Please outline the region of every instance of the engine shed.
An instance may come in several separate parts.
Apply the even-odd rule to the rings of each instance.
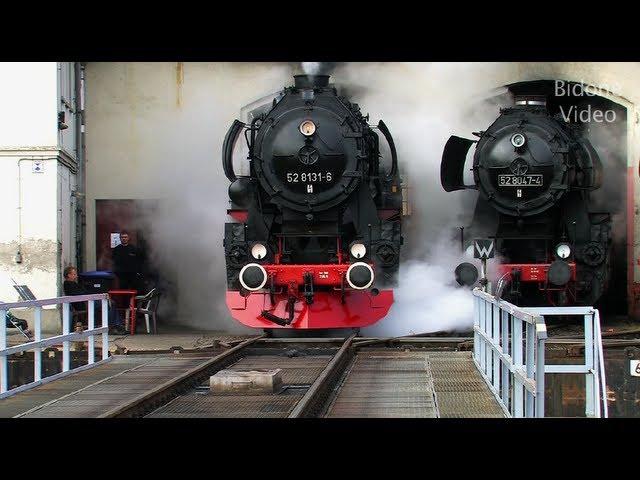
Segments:
[[[123,228],[131,230],[133,242],[147,249],[157,268],[174,288],[174,312],[205,328],[210,320],[197,319],[214,304],[224,305],[224,276],[215,274],[225,266],[215,252],[219,248],[228,199],[219,160],[225,131],[231,119],[248,114],[282,90],[298,67],[291,63],[197,63],[115,62],[3,64],[5,109],[0,147],[5,183],[0,209],[8,223],[3,230],[1,269],[6,278],[1,287],[4,300],[16,299],[10,278],[30,285],[38,298],[60,294],[62,268],[75,263],[82,270],[110,269],[111,236]],[[617,246],[616,314],[640,318],[640,226],[639,214],[640,90],[635,81],[640,70],[638,63],[515,62],[495,64],[436,64],[402,63],[339,65],[333,75],[339,84],[350,85],[356,99],[365,105],[372,120],[384,117],[394,134],[400,159],[420,157],[422,166],[410,168],[412,217],[438,218],[446,192],[428,189],[430,203],[423,202],[415,183],[435,172],[445,134],[472,124],[480,127],[515,95],[541,91],[552,96],[568,118],[600,126],[601,143],[594,142],[602,156],[613,161],[604,167],[609,180],[602,199],[619,198],[614,217]],[[35,200],[35,192],[49,192],[51,204]],[[415,243],[422,231],[416,227],[407,240]],[[231,326],[226,316],[217,327]],[[43,128],[24,128],[27,121]],[[400,80],[404,88],[391,88]]]

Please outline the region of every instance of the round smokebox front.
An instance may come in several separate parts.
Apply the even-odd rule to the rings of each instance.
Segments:
[[[287,110],[276,117],[273,123],[265,122],[257,139],[261,148],[256,153],[257,160],[256,165],[257,176],[266,192],[275,193],[273,201],[299,211],[324,210],[342,201],[357,185],[357,177],[344,176],[345,172],[357,170],[356,143],[355,138],[344,135],[345,127],[341,125],[341,119],[331,110],[320,107],[298,108]]]
[[[502,213],[515,216],[526,216],[538,214],[553,206],[564,192],[563,188],[555,188],[566,184],[566,172],[563,152],[567,151],[565,139],[555,129],[543,122],[533,122],[533,117],[526,120],[518,117],[496,122],[483,136],[478,145],[474,161],[476,181],[482,194]]]

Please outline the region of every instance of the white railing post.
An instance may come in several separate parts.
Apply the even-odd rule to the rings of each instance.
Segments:
[[[512,315],[512,347],[511,349],[513,353],[512,362],[515,369],[520,369],[523,364],[522,341],[522,321],[514,315]],[[514,396],[513,415],[518,418],[522,417],[524,413],[523,385],[518,375],[514,374],[513,378]]]
[[[536,348],[535,333],[535,326],[530,323],[526,323],[526,375],[528,379],[534,379],[535,365],[535,361],[534,357]],[[534,417],[534,394],[528,390],[526,392],[526,416],[530,418]]]
[[[484,349],[484,373],[489,379],[491,375],[491,348],[490,344],[487,339],[490,336],[492,328],[492,306],[489,302],[485,302],[485,322],[483,331],[484,335],[483,339]]]
[[[594,393],[597,397],[599,393],[595,384],[594,355],[593,328],[592,322],[593,314],[584,314],[585,345],[584,352],[585,364],[587,371],[585,375],[586,389],[586,417],[597,417],[597,403],[594,399]]]
[[[606,376],[602,340],[599,310],[595,310],[594,323],[595,341],[598,347],[598,356],[597,354],[599,368],[598,373],[599,373],[601,389],[603,416],[608,419],[608,401],[606,385]]]
[[[474,295],[474,357],[477,363],[480,361],[480,337],[476,329],[480,327],[480,311],[481,305],[483,301],[480,297]]]
[[[6,348],[6,318],[7,310],[0,309],[0,378],[0,393],[5,393],[8,389],[8,360],[7,356],[4,351]]]
[[[95,306],[94,301],[88,301],[88,330],[91,331],[95,328]],[[94,335],[90,335],[88,338],[88,343],[87,347],[88,353],[88,364],[93,364],[95,360],[95,352]]]
[[[41,380],[42,376],[42,367],[41,369],[42,361],[42,348],[38,346],[34,348],[34,381],[36,382]],[[34,316],[34,342],[40,342],[42,338],[41,327],[42,327],[41,322],[42,307],[35,307]]]
[[[502,399],[504,404],[507,409],[510,409],[511,400],[510,397],[510,371],[508,362],[506,360],[502,362]],[[509,342],[509,324],[510,320],[508,312],[501,310],[502,324],[502,350],[504,355],[510,355]]]
[[[68,335],[70,332],[70,326],[71,318],[70,311],[70,304],[66,302],[63,305],[63,335]],[[62,371],[67,372],[70,368],[70,345],[69,340],[63,340],[63,360]]]
[[[500,346],[500,325],[501,311],[499,306],[497,303],[493,305],[493,328],[492,339],[494,344],[494,348],[492,348],[493,358],[493,385],[496,392],[500,392],[500,366],[501,362],[498,350]]]
[[[101,326],[106,329],[102,334],[102,359],[104,360],[108,358],[109,343],[108,332],[108,299],[104,298],[106,299],[102,299],[101,312],[102,317],[101,322]]]
[[[536,411],[536,417],[543,418],[545,414],[545,342],[546,337],[547,339],[546,325],[542,322],[535,324],[536,332],[536,344],[537,348],[536,357],[536,372],[535,376],[536,382],[536,399],[535,403]]]
[[[486,349],[486,344],[482,335],[479,339],[480,345],[480,365],[483,375],[486,371],[486,357],[485,353]],[[485,327],[486,323],[486,300],[483,299],[481,305],[480,314],[481,312],[480,321],[480,332],[484,333],[486,329]]]

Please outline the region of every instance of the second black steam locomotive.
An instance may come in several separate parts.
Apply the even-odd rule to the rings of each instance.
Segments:
[[[501,262],[494,280],[499,286],[503,297],[516,304],[524,306],[567,305],[593,305],[605,292],[610,279],[611,215],[607,212],[591,212],[590,193],[601,186],[602,167],[600,159],[590,142],[584,136],[579,125],[569,124],[548,112],[544,100],[523,98],[517,101],[515,106],[502,109],[498,118],[486,131],[474,133],[478,138],[473,158],[473,185],[464,185],[464,170],[467,152],[475,141],[455,136],[451,136],[445,147],[441,165],[441,184],[449,192],[466,188],[479,190],[471,232],[474,237],[493,237],[496,241],[496,256]]]
[[[247,326],[266,329],[279,328],[308,329],[355,328],[371,324],[385,316],[393,302],[393,287],[398,269],[401,242],[402,194],[394,141],[382,120],[375,131],[357,105],[338,95],[327,75],[297,75],[293,86],[287,88],[248,124],[236,120],[230,128],[223,145],[223,165],[226,176],[232,182],[229,188],[231,207],[228,212],[237,222],[226,223],[224,244],[227,270],[227,305],[233,317]],[[249,166],[247,176],[236,176],[232,161],[234,144],[242,135],[247,142]],[[388,142],[391,154],[390,165],[385,169],[381,161],[378,131]]]

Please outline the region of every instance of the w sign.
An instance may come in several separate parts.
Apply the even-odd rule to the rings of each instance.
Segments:
[[[474,239],[474,258],[486,259],[495,257],[495,250],[494,241],[491,239]]]

